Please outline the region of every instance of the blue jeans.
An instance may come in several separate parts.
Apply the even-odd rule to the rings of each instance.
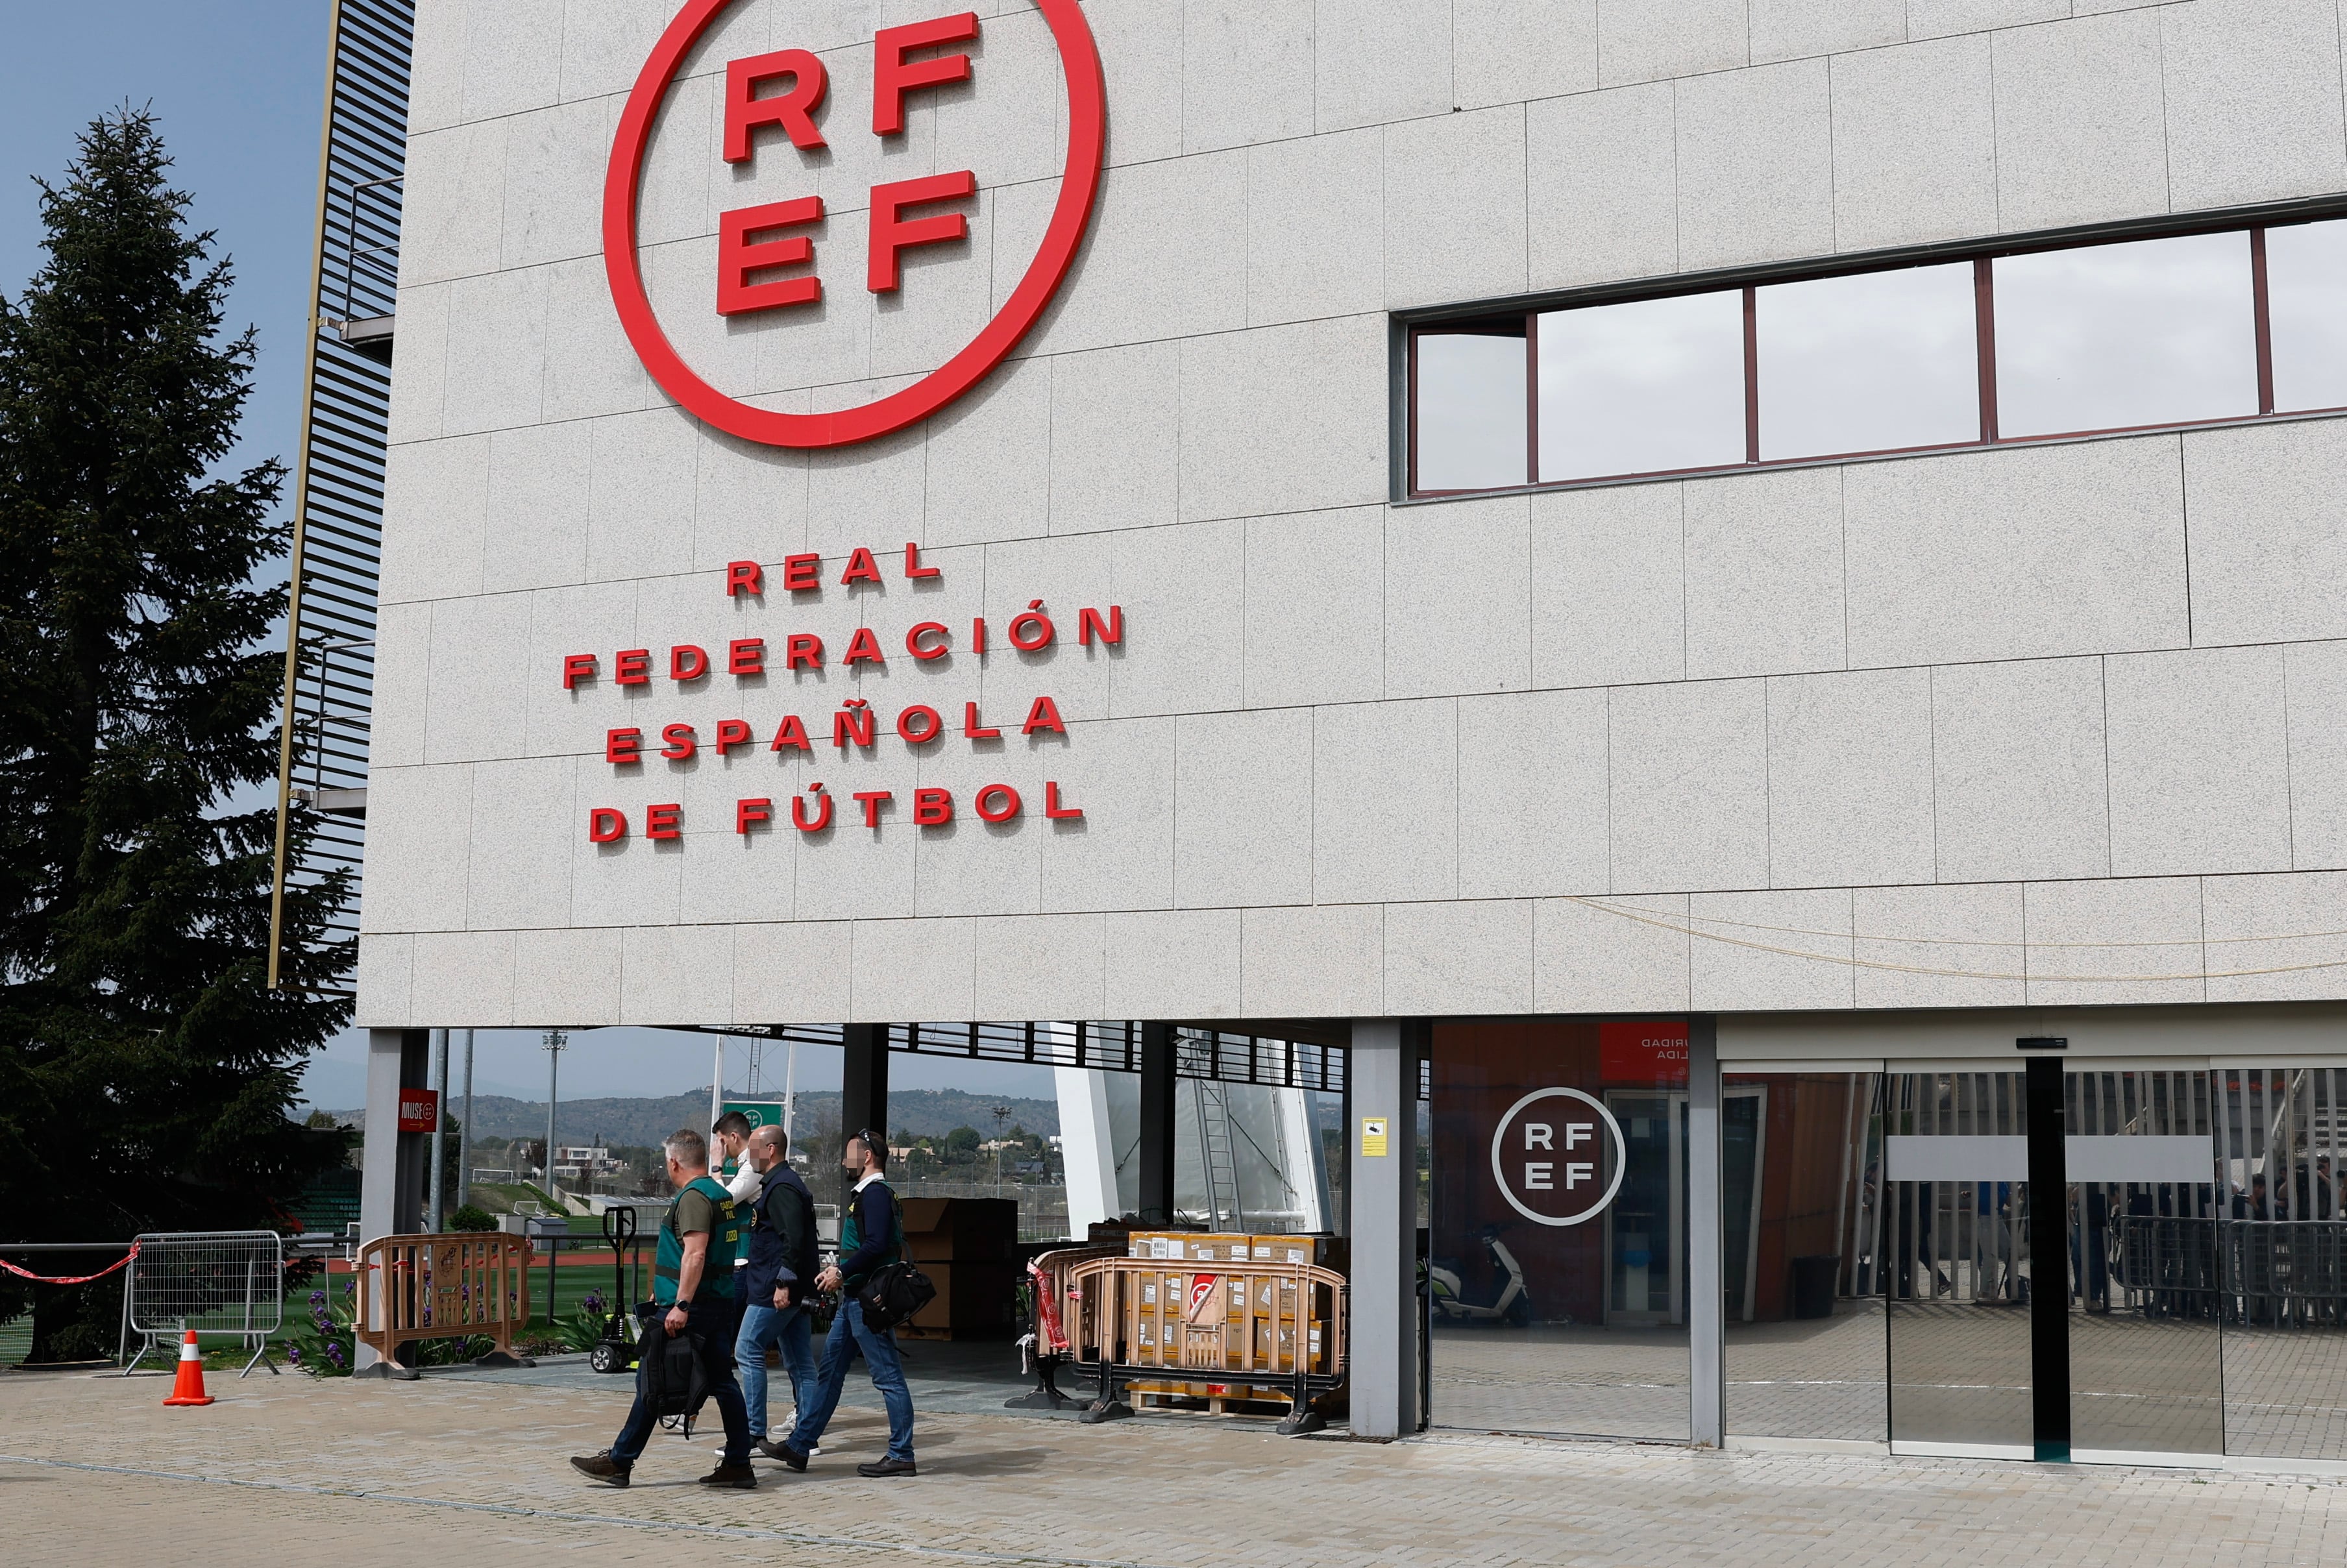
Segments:
[[[733,1307],[729,1298],[711,1301],[695,1301],[687,1307],[687,1334],[700,1336],[698,1355],[711,1399],[717,1407],[725,1435],[722,1463],[746,1463],[751,1450],[742,1392],[735,1379],[731,1344],[723,1337],[733,1325]],[[664,1330],[659,1326],[666,1309],[658,1309],[646,1321],[634,1402],[620,1432],[610,1450],[610,1459],[622,1466],[631,1466],[646,1447],[657,1425],[658,1412],[645,1396],[650,1359],[662,1348]]]
[[[768,1431],[766,1348],[779,1343],[784,1368],[794,1392],[794,1406],[803,1410],[813,1401],[815,1376],[811,1325],[803,1303],[794,1302],[791,1307],[782,1309],[753,1304],[744,1307],[741,1330],[734,1349],[751,1438],[762,1439]]]
[[[874,1385],[882,1395],[889,1423],[888,1458],[912,1463],[914,1410],[892,1332],[875,1333],[865,1327],[860,1301],[850,1296],[842,1302],[826,1341],[820,1368],[809,1397],[803,1397],[789,1444],[803,1453],[812,1449],[824,1432],[841,1398],[850,1360],[860,1352],[866,1362]]]

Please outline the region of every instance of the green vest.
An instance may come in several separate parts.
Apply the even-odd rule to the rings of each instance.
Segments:
[[[839,1256],[845,1258],[852,1255],[864,1245],[861,1231],[858,1195],[852,1194],[843,1216]],[[892,1209],[892,1231],[887,1252],[874,1267],[902,1260],[905,1245],[901,1198],[883,1182],[884,1189],[889,1193]],[[842,1279],[844,1286],[851,1296],[861,1289],[869,1275],[860,1274]]]
[[[730,1298],[741,1231],[735,1203],[723,1186],[704,1173],[690,1182],[684,1191],[697,1191],[712,1201],[714,1223],[695,1299]],[[654,1301],[661,1305],[673,1305],[677,1298],[683,1256],[683,1238],[675,1227],[675,1206],[673,1203],[659,1230],[654,1271]]]

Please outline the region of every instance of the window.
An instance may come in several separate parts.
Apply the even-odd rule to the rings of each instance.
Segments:
[[[1755,290],[1761,460],[1789,459],[1970,442],[1980,436],[1974,268],[1968,262],[1760,287]]]
[[[2273,229],[2265,232],[2264,260],[2270,319],[2273,405],[2278,410],[2295,411],[2347,406],[2347,220]]]
[[[1420,332],[1415,341],[1417,385],[1425,390],[1427,403],[1416,432],[1415,489],[1431,493],[1519,486],[1527,478],[1526,348],[1523,324],[1518,320],[1498,326]]]
[[[1962,259],[1415,326],[1410,332],[1410,492],[1431,495],[1725,470],[1751,466],[2347,409],[2347,219],[1993,252]]]
[[[1993,264],[2000,434],[2008,437],[2115,429],[2251,415],[2258,412],[2253,293],[2249,236],[2238,232],[2182,237],[1997,258]]]
[[[1537,319],[1541,477],[1547,480],[1641,474],[1737,464],[1745,456],[1744,333],[1741,302],[1734,293],[1709,293],[1545,313]]]

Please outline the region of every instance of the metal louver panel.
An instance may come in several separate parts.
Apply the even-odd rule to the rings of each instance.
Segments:
[[[269,984],[280,984],[284,892],[347,870],[354,892],[325,938],[343,942],[355,936],[363,843],[391,362],[394,353],[399,231],[414,0],[336,0],[332,17],[303,419],[296,475]],[[316,832],[297,855],[288,819],[298,804],[316,811]],[[346,994],[352,981],[344,973],[322,989]]]

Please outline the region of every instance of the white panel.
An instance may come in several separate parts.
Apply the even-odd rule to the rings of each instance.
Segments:
[[[2068,1136],[2065,1140],[2065,1174],[2071,1183],[2169,1183],[2209,1184],[2214,1181],[2214,1152],[2209,1136],[2136,1135],[2097,1136]]]
[[[1960,1135],[1918,1136],[1892,1134],[1886,1138],[1885,1175],[1891,1181],[1942,1182],[2023,1181],[2027,1180],[2027,1137],[2014,1135]]]

